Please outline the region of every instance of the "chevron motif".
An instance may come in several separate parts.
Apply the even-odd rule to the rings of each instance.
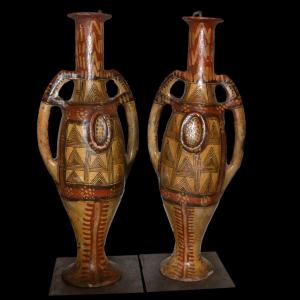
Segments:
[[[213,147],[210,147],[208,153],[205,158],[203,162],[204,165],[203,168],[204,171],[217,172],[218,172],[219,166],[219,164],[215,153]]]
[[[95,185],[100,184],[106,183],[106,181],[104,177],[101,173],[100,171],[99,173],[97,173],[95,177],[92,179],[91,183]]]
[[[76,172],[77,171],[72,171],[68,177],[67,178],[67,182],[74,183],[83,183],[83,182],[80,177]]]
[[[219,133],[215,122],[213,121],[211,126],[210,127],[210,132],[211,138],[219,138]]]
[[[85,99],[86,102],[92,103],[99,102],[97,101],[101,98],[102,94],[99,90],[96,84],[92,84],[92,85],[88,93],[88,94]]]
[[[206,194],[208,194],[214,192],[214,184],[211,173],[210,172],[206,179],[203,185],[200,189],[201,193]]]
[[[190,192],[192,190],[189,184],[187,179],[185,178],[187,177],[180,177],[176,180],[175,187],[175,188],[183,192]]]
[[[213,120],[211,121],[210,122],[209,128],[208,143],[211,144],[216,144],[214,145],[220,144],[220,133],[218,127],[216,123],[218,121]]]
[[[179,165],[177,172],[179,173],[176,173],[180,176],[191,177],[189,178],[194,178],[194,173],[193,166],[188,157],[185,157]]]
[[[75,147],[79,147],[85,145],[85,141],[78,130],[76,124],[73,124],[69,133],[68,138],[67,136],[66,146],[68,147],[70,146]]]
[[[107,166],[106,164],[101,157],[101,155],[95,155],[95,157],[91,162],[89,168],[92,171],[96,170],[101,169],[107,170]]]
[[[84,163],[81,158],[77,151],[76,152],[76,148],[73,148],[73,149],[68,159],[67,164],[68,168],[80,168],[80,169],[84,167]]]

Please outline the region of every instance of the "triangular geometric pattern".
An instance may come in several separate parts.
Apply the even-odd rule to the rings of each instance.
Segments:
[[[210,147],[208,153],[205,158],[203,162],[203,170],[214,172],[218,172],[219,166],[217,158],[215,153],[213,147]]]
[[[92,170],[97,170],[101,168],[106,170],[106,164],[102,159],[100,155],[96,155],[96,157],[92,160],[94,161],[91,161],[89,168],[92,172]]]
[[[85,141],[77,129],[75,124],[73,124],[66,141],[66,146],[72,146],[74,147],[78,146],[82,146],[84,143],[85,145]]]
[[[210,127],[209,134],[210,134],[210,138],[213,139],[218,139],[219,137],[219,132],[215,121],[213,121]]]
[[[178,174],[178,175],[183,176],[189,177],[193,178],[194,177],[194,173],[193,166],[188,157],[185,157],[180,164],[177,170]]]
[[[67,182],[76,183],[83,183],[81,179],[77,173],[75,172],[77,171],[72,171],[68,177],[67,178]]]
[[[216,121],[211,121],[210,123],[208,135],[208,143],[211,144],[220,144],[220,133],[219,128],[216,123]]]
[[[75,168],[80,168],[80,169],[84,167],[84,165],[83,161],[82,161],[80,156],[76,150],[75,148],[74,148],[71,153],[68,159],[67,163],[67,167],[70,168],[77,169]]]
[[[164,151],[163,163],[168,166],[173,167],[174,167],[174,159],[170,148],[169,141],[167,140]]]
[[[122,164],[124,161],[124,156],[122,152],[123,147],[122,147],[121,143],[117,140],[114,144],[114,154],[113,159],[114,163],[118,164]]]
[[[97,173],[96,175],[91,182],[93,184],[100,184],[98,183],[105,184],[106,182],[106,181],[104,177],[101,173],[101,172]]]
[[[187,177],[183,177],[176,180],[175,188],[180,191],[185,192],[190,192],[192,190],[189,184],[187,179],[185,178]]]
[[[201,188],[201,193],[206,194],[208,194],[214,192],[214,184],[211,173],[210,172],[206,179],[204,183]]]
[[[96,84],[92,84],[92,85],[89,91],[87,97],[86,95],[85,102],[93,103],[98,102],[100,102],[98,101],[102,98],[102,94],[99,90]]]

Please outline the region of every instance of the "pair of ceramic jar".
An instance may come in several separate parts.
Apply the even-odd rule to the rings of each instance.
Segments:
[[[72,285],[82,287],[98,287],[114,283],[120,278],[121,272],[116,264],[108,260],[104,250],[107,233],[124,191],[126,178],[136,155],[138,148],[138,119],[132,92],[121,74],[114,70],[104,70],[104,24],[111,16],[100,12],[95,13],[74,13],[69,15],[76,23],[76,71],[60,71],[50,83],[43,96],[38,117],[38,140],[40,152],[48,170],[56,184],[64,206],[72,223],[77,242],[77,260],[63,272],[63,280]],[[221,19],[205,18],[196,14],[192,16],[183,18],[189,26],[188,62],[186,71],[175,71],[166,78],[158,91],[151,110],[148,126],[148,147],[153,166],[159,178],[159,186],[164,206],[174,233],[176,243],[172,255],[161,263],[160,273],[170,278],[183,281],[195,281],[207,278],[213,271],[211,264],[201,256],[201,245],[204,234],[222,195],[240,165],[243,154],[243,143],[245,135],[245,118],[241,98],[233,82],[225,75],[215,75],[214,70],[214,29]],[[48,135],[48,124],[50,112],[52,106],[60,106],[62,113],[58,142],[57,158],[53,158],[50,149]],[[231,163],[226,162],[226,138],[224,128],[224,112],[227,108],[233,112],[235,124],[235,142]],[[172,113],[163,137],[161,152],[158,148],[157,132],[161,111],[165,105],[172,105]],[[121,125],[117,111],[119,104],[124,107],[128,124],[128,140],[126,149]],[[74,81],[74,90],[71,99],[67,102],[59,97],[60,88],[70,80]],[[169,91],[177,81],[183,81],[185,85],[184,95],[179,99],[173,96]],[[224,103],[218,103],[215,96],[216,85],[223,86],[228,96]],[[114,97],[109,97],[106,86],[108,81],[113,81],[118,91]]]

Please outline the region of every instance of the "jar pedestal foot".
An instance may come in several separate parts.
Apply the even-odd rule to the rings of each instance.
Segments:
[[[106,265],[96,270],[77,267],[76,262],[70,265],[63,271],[62,276],[63,280],[67,283],[73,286],[80,287],[100,287],[110,285],[118,281],[121,277],[121,272],[117,264],[109,260]]]
[[[198,281],[203,280],[209,277],[213,272],[213,268],[211,263],[205,258],[201,257],[196,261],[189,261],[185,262],[181,259],[172,254],[171,256],[162,261],[160,267],[160,271],[164,276],[174,280],[182,281],[187,282]]]

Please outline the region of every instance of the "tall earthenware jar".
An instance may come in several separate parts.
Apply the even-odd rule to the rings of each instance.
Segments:
[[[245,120],[242,102],[239,94],[232,80],[227,75],[215,75],[214,70],[214,35],[215,27],[222,19],[206,18],[196,14],[192,16],[182,18],[189,24],[189,34],[187,71],[176,71],[170,74],[162,84],[153,103],[148,126],[148,145],[152,163],[159,178],[160,190],[164,206],[175,237],[175,246],[172,255],[163,261],[160,268],[162,274],[173,279],[183,281],[196,281],[207,278],[213,271],[212,264],[201,255],[201,245],[204,234],[225,189],[240,166],[243,154],[243,143],[245,135]],[[232,110],[235,126],[235,141],[233,154],[230,164],[226,160],[226,136],[224,130],[224,113],[226,109]],[[168,122],[163,138],[161,152],[158,150],[157,133],[158,125],[162,109],[167,104],[172,106],[172,114]],[[170,89],[178,81],[182,81],[185,86],[182,98],[176,98],[170,93]],[[218,103],[215,96],[215,87],[220,84],[226,91],[228,97],[224,103]]]
[[[97,287],[112,284],[120,278],[121,272],[115,263],[108,261],[104,250],[107,233],[124,191],[125,180],[135,157],[138,147],[138,120],[133,96],[125,80],[116,70],[104,70],[104,22],[112,16],[99,12],[90,13],[73,13],[68,16],[75,20],[76,32],[76,71],[60,71],[51,82],[44,93],[40,107],[38,121],[38,142],[41,155],[46,166],[56,184],[64,206],[68,214],[74,230],[77,242],[77,256],[76,261],[65,269],[62,276],[67,283],[80,287]],[[58,151],[55,159],[51,154],[48,137],[48,123],[50,111],[53,106],[61,107],[62,115],[58,140]],[[122,129],[117,111],[119,105],[123,106],[125,110],[128,124],[128,142],[126,151]],[[70,80],[74,80],[74,90],[70,101],[65,101],[59,97],[60,88]],[[108,81],[116,85],[117,92],[115,96],[109,97],[106,87]]]

